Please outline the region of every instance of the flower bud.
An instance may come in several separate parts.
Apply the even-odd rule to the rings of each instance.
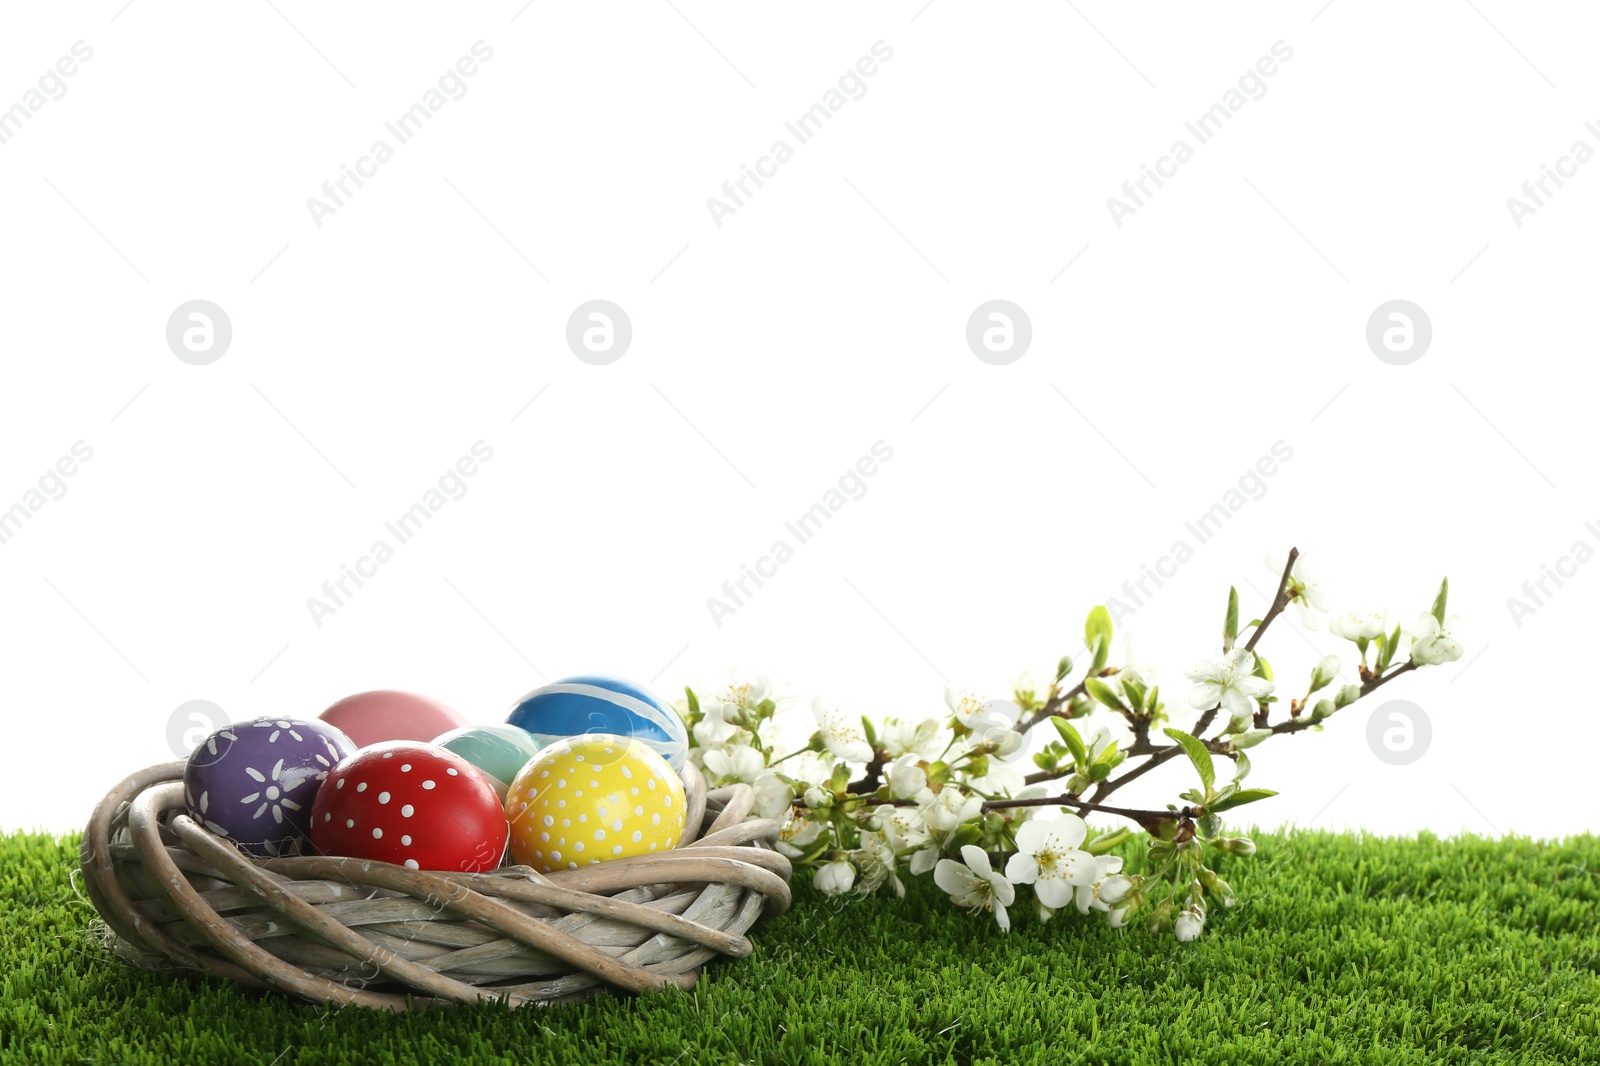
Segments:
[[[1215,899],[1225,907],[1231,907],[1236,904],[1237,898],[1230,885],[1213,871],[1207,868],[1203,868],[1199,875],[1201,883],[1207,892]]]
[[[834,796],[831,791],[820,786],[812,785],[807,788],[804,795],[805,804],[808,808],[817,809],[833,806]]]
[[[1248,857],[1254,855],[1256,851],[1256,844],[1249,838],[1217,838],[1213,842],[1217,847],[1226,852],[1244,857]]]
[[[1308,694],[1316,692],[1330,684],[1339,673],[1341,666],[1338,656],[1330,654],[1323,657],[1313,669]]]
[[[1320,699],[1314,706],[1310,717],[1313,722],[1321,721],[1332,715],[1337,709],[1333,701],[1326,699]]]
[[[1108,904],[1115,904],[1121,902],[1132,890],[1134,886],[1131,879],[1121,874],[1114,874],[1101,881],[1096,892],[1097,897],[1102,901]]]
[[[1360,698],[1361,694],[1360,688],[1355,685],[1345,685],[1339,689],[1335,699],[1335,708],[1342,708],[1351,704]]]
[[[1249,731],[1230,737],[1228,743],[1230,748],[1236,752],[1256,745],[1273,735],[1270,730],[1259,729]]]
[[[817,869],[813,879],[813,887],[831,897],[839,896],[847,892],[854,886],[856,878],[856,870],[847,860],[835,860]]]
[[[1180,942],[1191,942],[1199,937],[1204,925],[1205,919],[1204,911],[1196,906],[1192,905],[1183,910],[1177,917],[1174,926],[1175,935]]]

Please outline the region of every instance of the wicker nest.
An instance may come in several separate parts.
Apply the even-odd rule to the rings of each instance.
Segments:
[[[754,796],[747,784],[711,791],[692,764],[684,772],[689,816],[677,849],[544,875],[522,865],[479,874],[416,871],[377,861],[308,855],[254,860],[191,820],[184,811],[181,761],[146,768],[119,783],[96,807],[82,843],[81,864],[88,893],[123,957],[147,965],[178,968],[256,988],[275,988],[311,1001],[402,1010],[500,999],[515,1006],[577,1000],[608,987],[631,991],[693,985],[703,964],[719,955],[745,957],[753,950],[745,932],[764,914],[781,914],[790,904],[788,859],[771,849],[779,828],[775,821],[750,817]]]

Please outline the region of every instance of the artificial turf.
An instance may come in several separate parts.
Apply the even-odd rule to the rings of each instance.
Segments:
[[[790,913],[754,928],[755,956],[714,965],[693,991],[598,999],[555,1009],[468,1008],[394,1016],[355,1008],[335,1011],[271,994],[131,970],[105,953],[90,932],[93,912],[72,887],[78,841],[33,834],[0,836],[0,1061],[38,1063],[459,1064],[516,1063],[1131,1063],[1600,1063],[1600,837],[1560,841],[1379,838],[1316,832],[1257,835],[1258,856],[1228,861],[1223,871],[1242,899],[1233,911],[1214,910],[1203,939],[1190,946],[1067,914],[1044,926],[1024,914],[1010,934],[953,909],[926,877],[915,879],[907,898],[827,899],[800,883]]]

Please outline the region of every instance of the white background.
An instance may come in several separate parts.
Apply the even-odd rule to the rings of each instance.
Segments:
[[[1257,615],[1273,587],[1264,551],[1305,550],[1338,604],[1412,621],[1448,573],[1467,658],[1390,686],[1311,734],[1257,748],[1253,782],[1284,793],[1250,812],[1265,823],[1556,836],[1591,829],[1593,591],[1600,566],[1584,567],[1518,627],[1505,603],[1600,520],[1593,479],[1594,246],[1600,162],[1585,167],[1518,229],[1505,203],[1600,119],[1594,13],[1578,5],[1312,3],[1177,6],[907,3],[774,9],[707,3],[477,5],[459,9],[114,1],[7,9],[0,37],[0,108],[16,103],[80,39],[94,56],[0,148],[4,388],[0,390],[0,509],[12,505],[79,439],[94,455],[0,550],[0,635],[8,772],[0,776],[0,826],[67,831],[122,774],[168,757],[168,718],[187,699],[213,700],[233,716],[314,715],[340,695],[377,686],[417,689],[488,722],[542,678],[606,669],[674,692],[738,666],[769,670],[867,713],[940,714],[944,681],[990,696],[1080,647],[1083,614],[1135,578],[1280,439],[1294,458],[1126,624],[1162,672],[1175,718],[1187,723],[1182,667],[1214,652],[1229,583]],[[867,489],[719,629],[705,605],[879,439],[894,449]],[[428,526],[319,629],[305,605],[479,439],[495,454]],[[1294,56],[1138,213],[1114,225],[1105,201],[1155,159],[1281,39]],[[320,229],[305,205],[481,39],[494,57]],[[758,157],[880,39],[894,57],[720,229],[705,202]],[[1387,766],[1367,749],[1366,718],[1386,696],[1415,700],[1433,722],[1432,747],[1411,766]],[[1381,363],[1364,342],[1367,316],[1396,297],[1417,302],[1433,320],[1433,345],[1411,366]],[[232,319],[232,346],[211,366],[181,363],[165,344],[167,316],[190,299],[214,300]],[[568,315],[595,297],[626,308],[635,337],[612,366],[581,363],[563,340]],[[980,363],[964,342],[967,316],[995,297],[1028,311],[1033,345],[1008,367]],[[1332,638],[1285,618],[1264,642],[1288,697]],[[1187,782],[1176,764],[1122,794],[1160,804]]]

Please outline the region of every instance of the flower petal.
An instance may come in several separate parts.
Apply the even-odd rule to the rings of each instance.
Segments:
[[[1084,820],[1075,813],[1065,812],[1052,820],[1050,824],[1055,835],[1064,849],[1076,849],[1081,845],[1087,834],[1087,828]]]
[[[1039,880],[1034,886],[1034,893],[1040,902],[1053,909],[1061,909],[1073,901],[1073,886],[1062,877],[1049,877]]]
[[[975,845],[969,844],[961,847],[961,854],[968,867],[980,877],[987,878],[993,876],[993,871],[987,853]]]
[[[1095,857],[1083,851],[1069,851],[1057,856],[1057,872],[1064,881],[1073,885],[1087,885],[1094,881],[1099,872]]]
[[[1224,709],[1234,718],[1243,718],[1251,716],[1256,708],[1249,698],[1242,692],[1236,688],[1228,688],[1222,693],[1221,702]]]
[[[1005,869],[1005,877],[1014,883],[1033,884],[1038,877],[1039,869],[1036,859],[1030,854],[1020,852],[1010,858]]]
[[[934,881],[939,888],[953,896],[971,889],[976,880],[970,870],[962,864],[950,859],[940,859],[934,869]]]
[[[1031,854],[1037,852],[1044,843],[1049,834],[1049,820],[1035,818],[1022,824],[1017,830],[1015,838],[1019,851]]]

